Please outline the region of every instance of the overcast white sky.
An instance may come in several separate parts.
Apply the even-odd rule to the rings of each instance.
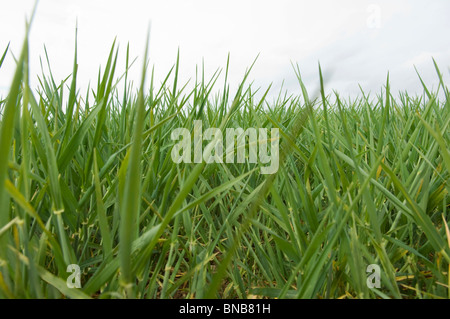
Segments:
[[[421,86],[414,69],[414,64],[427,84],[437,87],[437,79],[431,58],[435,58],[447,80],[449,76],[450,56],[450,0],[421,1],[415,0],[377,1],[356,0],[282,1],[241,1],[182,0],[158,1],[40,0],[30,36],[30,59],[33,86],[37,85],[37,76],[40,72],[39,57],[44,57],[44,44],[46,45],[55,78],[59,81],[71,74],[74,49],[75,24],[78,18],[78,31],[79,87],[84,90],[89,82],[96,84],[99,65],[104,66],[115,35],[120,46],[118,71],[124,71],[126,46],[130,42],[131,55],[142,57],[148,25],[151,21],[150,52],[151,65],[155,65],[156,78],[159,82],[175,62],[178,46],[181,53],[180,75],[183,81],[195,77],[195,68],[204,58],[207,76],[218,68],[226,68],[227,53],[231,53],[230,80],[234,89],[245,70],[260,52],[260,56],[250,77],[256,85],[265,88],[273,82],[275,90],[285,81],[285,87],[292,93],[300,92],[290,61],[298,63],[308,88],[314,91],[318,84],[318,60],[328,78],[327,91],[335,89],[343,95],[355,95],[359,93],[358,83],[367,91],[378,93],[385,82],[389,70],[393,89],[422,94]],[[10,41],[11,49],[0,71],[0,96],[5,96],[15,67],[13,56],[19,54],[24,34],[24,20],[31,12],[35,0],[4,1],[0,13],[0,55]],[[139,58],[130,76],[138,83],[142,63]]]

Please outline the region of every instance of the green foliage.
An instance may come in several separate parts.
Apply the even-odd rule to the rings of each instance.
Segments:
[[[227,82],[229,65],[227,60],[223,92],[213,94],[220,71],[207,80],[203,74],[190,92],[178,82],[179,57],[160,87],[155,87],[152,73],[149,87],[145,85],[147,66],[145,62],[139,91],[133,92],[128,82],[129,50],[121,79],[125,84],[120,96],[115,75],[120,68],[114,41],[93,97],[79,95],[76,78],[78,67],[76,48],[71,82],[56,86],[52,74],[42,75],[39,90],[30,90],[28,82],[28,40],[26,36],[8,97],[1,102],[0,169],[0,298],[248,298],[252,296],[259,298],[450,298],[450,240],[448,232],[449,178],[450,163],[449,142],[450,106],[448,90],[437,67],[440,84],[437,92],[430,92],[423,82],[425,96],[412,97],[405,93],[394,99],[388,79],[382,94],[345,101],[337,94],[326,95],[320,68],[320,97],[308,97],[298,66],[294,67],[302,93],[299,97],[280,93],[273,102],[266,99],[268,90],[258,99],[251,85],[245,84],[251,68],[246,73],[233,99]],[[280,168],[275,175],[261,175],[258,163],[175,164],[171,158],[172,141],[169,133],[180,126],[193,132],[195,120],[202,120],[204,127],[280,128]],[[366,284],[368,264],[378,264],[381,268],[381,288],[369,289]],[[81,268],[81,288],[67,288],[68,264],[78,264]],[[437,98],[441,89],[444,94],[444,102]],[[0,58],[0,67],[7,52]]]

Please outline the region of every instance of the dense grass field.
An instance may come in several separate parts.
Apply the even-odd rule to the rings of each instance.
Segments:
[[[1,118],[0,153],[0,298],[450,298],[449,169],[450,107],[449,92],[436,65],[436,76],[442,80],[434,93],[423,82],[424,96],[391,93],[388,80],[378,95],[361,93],[361,98],[350,100],[326,89],[322,80],[319,92],[306,92],[298,68],[294,67],[302,93],[298,96],[282,93],[272,101],[249,85],[247,72],[238,90],[232,93],[227,82],[228,65],[221,71],[226,81],[218,82],[219,72],[206,79],[200,72],[192,90],[178,82],[178,60],[163,83],[154,83],[151,71],[143,67],[143,84],[134,91],[128,81],[129,53],[125,61],[117,61],[117,47],[113,44],[107,62],[89,92],[80,92],[77,86],[77,59],[75,50],[73,72],[66,80],[54,79],[51,73],[41,75],[39,88],[29,88],[28,43],[26,38],[8,96],[0,104]],[[262,175],[259,163],[174,163],[170,155],[174,144],[170,133],[176,128],[188,128],[192,133],[194,120],[201,120],[204,127],[231,128],[278,128],[280,133],[280,164],[276,174]],[[380,285],[371,289],[367,284],[367,267],[372,264],[380,266]],[[70,288],[72,271],[67,266],[77,264],[81,271],[80,288]]]

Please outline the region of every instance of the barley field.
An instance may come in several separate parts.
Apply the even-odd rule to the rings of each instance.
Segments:
[[[127,78],[131,61],[127,50],[126,61],[117,60],[117,44],[113,45],[97,81],[84,93],[77,86],[77,51],[74,52],[73,71],[67,79],[55,79],[50,72],[41,75],[39,88],[30,88],[28,36],[26,35],[9,93],[0,103],[0,298],[308,298],[450,298],[449,170],[450,108],[449,91],[436,64],[436,77],[441,79],[439,87],[432,92],[422,81],[424,95],[414,96],[390,91],[389,77],[377,95],[361,92],[361,98],[349,99],[326,87],[325,76],[318,66],[319,92],[307,92],[298,65],[293,66],[302,94],[296,95],[282,92],[274,99],[266,98],[270,88],[256,89],[249,84],[251,65],[237,90],[232,91],[227,81],[228,64],[220,71],[226,82],[218,82],[219,72],[210,77],[197,76],[193,90],[178,81],[178,59],[163,83],[154,83],[151,68],[142,67],[142,82],[134,90]],[[170,156],[175,143],[170,134],[177,128],[187,128],[193,135],[194,121],[202,121],[203,127],[228,128],[262,128],[279,130],[279,169],[273,174],[261,174],[261,163],[175,163]],[[9,49],[3,49],[0,67]]]

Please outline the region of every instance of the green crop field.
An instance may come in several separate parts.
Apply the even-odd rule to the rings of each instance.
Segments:
[[[432,92],[423,81],[423,97],[391,92],[388,77],[379,94],[364,94],[353,100],[328,91],[319,66],[320,86],[319,92],[306,92],[298,66],[294,67],[302,93],[297,96],[283,93],[272,100],[267,98],[268,87],[256,91],[249,83],[250,66],[237,91],[231,92],[227,81],[228,65],[221,71],[226,80],[218,82],[219,72],[209,78],[199,75],[192,90],[178,81],[178,59],[162,84],[154,82],[151,69],[144,67],[139,89],[132,89],[127,75],[132,60],[117,61],[117,46],[113,44],[107,62],[89,91],[81,92],[77,86],[77,53],[75,49],[73,71],[67,79],[55,79],[51,73],[41,75],[39,88],[30,88],[28,36],[26,36],[8,96],[0,103],[1,120],[0,143],[0,298],[450,298],[449,170],[450,108],[449,92],[436,65],[436,77],[441,80],[439,87]],[[187,128],[193,135],[194,121],[202,121],[203,127],[279,129],[279,169],[273,174],[261,174],[262,163],[175,163],[170,156],[175,143],[170,134],[177,128]],[[371,273],[378,267],[379,281]],[[4,47],[0,67],[8,51]]]

